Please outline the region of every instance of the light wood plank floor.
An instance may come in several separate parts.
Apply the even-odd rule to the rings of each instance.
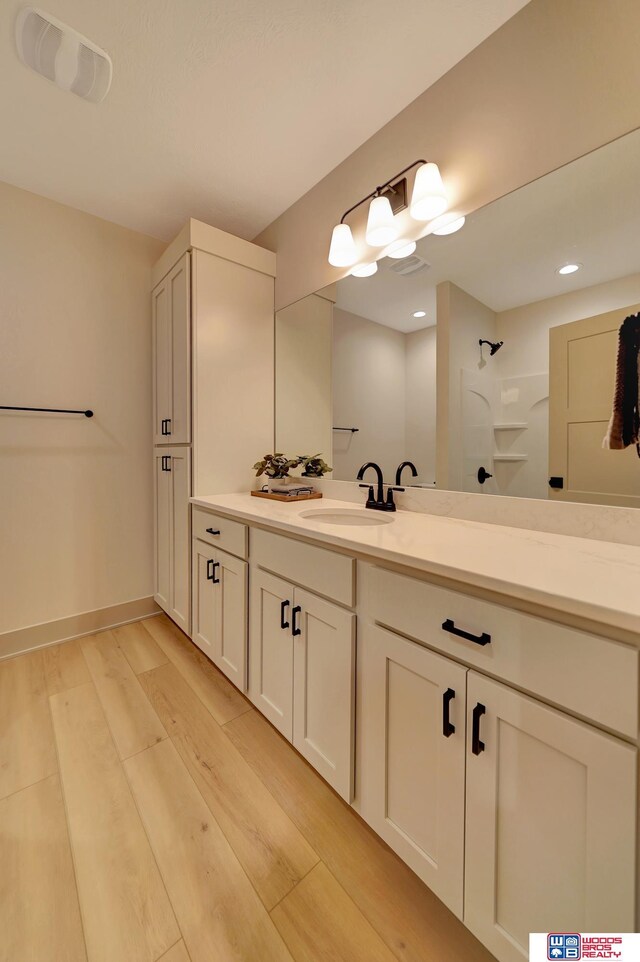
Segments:
[[[362,962],[494,962],[492,956],[367,827],[165,615],[0,662],[0,962]]]

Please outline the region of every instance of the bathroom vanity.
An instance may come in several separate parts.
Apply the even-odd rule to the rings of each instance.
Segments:
[[[552,931],[559,923],[577,931],[634,931],[638,921],[637,773],[640,622],[640,560],[634,547],[401,511],[389,516],[335,500],[281,504],[235,494],[193,499],[193,640],[309,762],[502,962],[527,958],[529,931]]]

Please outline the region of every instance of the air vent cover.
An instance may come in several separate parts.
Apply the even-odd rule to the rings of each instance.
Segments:
[[[404,276],[412,274],[425,269],[429,269],[431,265],[416,254],[395,261],[389,265],[389,270],[397,274]]]
[[[112,75],[112,63],[108,54],[76,31],[39,9],[27,7],[20,11],[16,23],[16,42],[19,56],[22,62],[64,90],[70,91],[94,103],[101,102],[109,91]]]

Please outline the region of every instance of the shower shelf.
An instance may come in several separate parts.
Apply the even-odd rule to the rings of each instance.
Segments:
[[[493,456],[493,460],[499,462],[511,462],[524,461],[528,460],[528,455],[524,454],[517,454],[495,453]]]
[[[511,430],[520,429],[524,429],[528,426],[526,422],[514,422],[508,423],[495,423],[492,428],[496,431]]]

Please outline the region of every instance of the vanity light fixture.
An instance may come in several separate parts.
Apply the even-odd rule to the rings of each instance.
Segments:
[[[563,275],[567,275],[572,274],[578,271],[583,265],[579,263],[570,263],[562,266],[557,269],[556,273]]]
[[[404,239],[399,239],[387,247],[382,253],[382,257],[390,257],[394,259],[402,259],[409,256],[415,252],[417,246],[415,241],[407,241]]]
[[[373,262],[361,264],[355,267],[354,266],[350,272],[351,275],[357,277],[366,277],[371,276],[377,272],[377,262],[373,261]]]
[[[434,224],[439,226],[432,226],[432,233],[441,236],[448,235],[456,232],[464,226],[466,217],[447,214],[437,219]]]
[[[426,312],[421,310],[419,310],[415,312],[411,315],[415,318],[421,318],[426,316]]]
[[[439,216],[446,210],[448,201],[438,166],[419,158],[347,210],[333,229],[329,254],[329,263],[336,267],[351,267],[357,263],[358,253],[351,229],[345,221],[348,216],[365,202],[370,201],[365,239],[370,247],[388,247],[394,245],[394,253],[388,256],[407,257],[415,248],[415,242],[405,241],[406,252],[396,253],[394,242],[399,242],[399,229],[394,215],[408,207],[412,218],[421,221],[428,221]],[[407,179],[405,175],[417,165],[417,169],[410,205],[407,201]],[[361,273],[354,276],[370,276]]]

